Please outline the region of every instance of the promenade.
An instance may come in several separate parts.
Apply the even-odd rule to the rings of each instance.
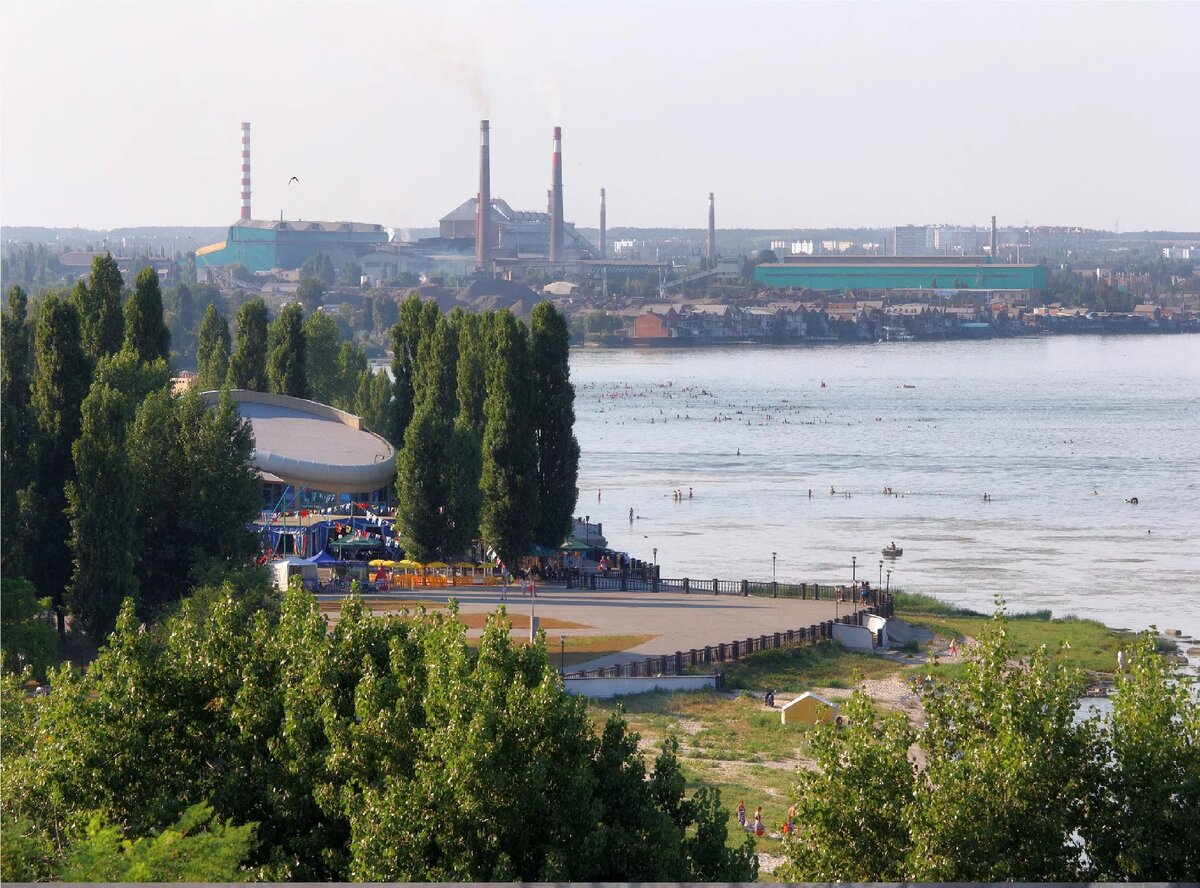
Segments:
[[[628,649],[571,666],[572,671],[613,665],[641,657],[668,654],[749,637],[803,628],[855,612],[858,606],[847,602],[728,595],[598,591],[539,585],[537,600],[522,596],[519,587],[510,588],[507,603],[502,601],[497,587],[418,590],[397,595],[397,602],[417,600],[442,603],[455,598],[462,614],[491,613],[504,604],[510,616],[529,616],[532,604],[544,627],[551,620],[580,624],[581,628],[546,628],[547,646],[553,654],[558,649],[558,636],[577,637],[633,635],[650,635],[655,637]],[[385,596],[371,596],[368,601],[373,613],[382,614],[395,611],[399,605],[390,607]],[[513,636],[527,636],[528,628],[514,628]],[[478,636],[482,630],[471,628],[467,635]]]

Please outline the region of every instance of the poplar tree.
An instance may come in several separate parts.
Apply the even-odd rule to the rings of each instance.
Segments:
[[[51,294],[42,299],[35,337],[36,371],[31,389],[31,399],[36,426],[32,480],[25,504],[30,526],[25,542],[26,576],[33,581],[39,595],[50,596],[58,612],[59,632],[66,632],[62,606],[71,571],[70,560],[64,556],[71,529],[66,514],[66,486],[75,477],[71,448],[80,431],[81,405],[88,388],[88,366],[81,344],[78,316],[73,306],[59,295]]]
[[[229,367],[231,340],[227,321],[217,310],[214,304],[210,303],[205,312],[198,332],[197,347],[197,362],[198,366],[197,381],[198,387],[203,391],[219,389],[225,384]]]
[[[485,370],[488,336],[494,317],[493,311],[484,314],[468,313],[457,307],[450,317],[451,323],[455,326],[458,338],[457,395],[461,417],[467,426],[474,429],[481,435],[484,424],[483,406],[486,396],[486,385]]]
[[[393,387],[393,396],[390,402],[386,437],[398,450],[403,444],[405,430],[412,419],[414,410],[413,371],[421,339],[432,331],[440,312],[435,301],[424,303],[414,295],[400,305],[400,319],[392,329],[393,361],[392,365]]]
[[[484,541],[498,552],[504,561],[511,564],[524,553],[531,541],[536,500],[536,461],[530,426],[530,400],[528,362],[528,338],[524,326],[508,312],[499,312],[493,324],[487,369],[487,396],[484,407],[485,427],[482,441],[481,510],[481,531]]]
[[[169,359],[170,334],[164,321],[162,297],[157,273],[151,266],[140,271],[136,279],[134,292],[125,306],[125,345],[133,350],[141,361],[152,361],[158,358]]]
[[[342,343],[338,355],[338,379],[334,402],[335,406],[353,412],[357,412],[356,396],[361,374],[369,372],[368,362],[364,350],[351,342],[347,341]],[[387,390],[390,398],[390,384]]]
[[[267,372],[268,390],[274,393],[300,398],[309,398],[309,389],[306,374],[306,347],[303,310],[299,304],[293,303],[286,306],[270,326],[268,334]]]
[[[15,286],[8,292],[8,310],[0,321],[0,559],[0,576],[11,578],[21,575],[22,547],[20,542],[18,496],[30,481],[31,439],[34,421],[30,411],[31,330],[28,320],[28,299],[22,287]]]
[[[131,414],[126,397],[103,382],[94,383],[82,406],[81,435],[72,448],[77,478],[68,484],[67,497],[71,528],[71,545],[74,555],[74,569],[69,594],[69,609],[81,628],[99,642],[113,629],[123,598],[136,596],[137,583],[134,571],[135,511],[131,471],[125,446],[125,428]]]
[[[339,333],[337,325],[333,318],[323,311],[315,311],[305,320],[303,329],[305,342],[306,376],[311,398],[323,404],[334,404],[339,390]]]
[[[565,319],[550,302],[544,301],[535,306],[530,321],[530,349],[531,383],[536,403],[531,418],[532,435],[536,453],[538,514],[533,532],[535,541],[556,549],[570,530],[577,498],[577,486],[580,449],[574,434],[574,389],[570,381],[569,354],[569,333]]]
[[[447,547],[448,533],[453,517],[449,507],[452,487],[456,480],[452,477],[448,456],[455,406],[455,379],[456,351],[454,330],[439,313],[432,333],[420,341],[417,361],[414,366],[414,388],[417,398],[414,416],[406,429],[404,446],[397,459],[397,524],[401,531],[401,541],[410,556],[423,561],[452,554]]]
[[[267,348],[268,313],[265,301],[257,297],[246,302],[238,309],[236,317],[236,346],[230,359],[227,384],[229,388],[262,391],[268,391],[266,370]]]
[[[85,280],[79,279],[71,292],[70,300],[79,318],[81,335],[81,345],[90,362],[94,363],[100,355],[100,347],[101,325],[104,320],[101,303],[102,295],[88,286]]]
[[[124,281],[116,261],[109,252],[93,257],[90,290],[101,317],[95,326],[97,331],[95,358],[115,353],[121,349],[124,339],[123,301],[124,297]]]

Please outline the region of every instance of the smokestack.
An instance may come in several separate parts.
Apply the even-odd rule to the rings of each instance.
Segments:
[[[991,218],[991,229],[990,252],[991,261],[995,263],[997,252],[997,237],[996,218],[993,214]]]
[[[564,239],[562,173],[562,146],[561,127],[556,126],[553,130],[552,163],[552,191],[550,217],[550,261],[563,261]]]
[[[489,133],[490,125],[488,120],[480,120],[480,131],[479,190],[477,198],[476,229],[476,265],[478,270],[487,271],[490,261],[490,251],[492,242],[491,230],[490,157]]]
[[[250,170],[250,134],[251,124],[244,121],[241,125],[241,189],[240,220],[251,220],[251,193]]]
[[[710,192],[709,197],[708,240],[707,245],[707,258],[709,262],[714,262],[716,258],[715,212],[715,200],[714,193]]]
[[[599,248],[600,258],[606,258],[606,192],[604,188],[600,188],[600,215],[599,238]]]

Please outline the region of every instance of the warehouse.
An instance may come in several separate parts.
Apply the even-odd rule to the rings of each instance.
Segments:
[[[1033,291],[1046,290],[1048,270],[1040,265],[993,264],[985,260],[959,261],[938,257],[906,261],[892,257],[880,257],[883,261],[863,257],[841,260],[815,258],[811,261],[762,264],[755,268],[754,277],[758,283],[777,289],[841,291],[862,290],[936,290]]]
[[[368,223],[267,220],[243,219],[230,226],[226,240],[196,250],[196,269],[219,268],[241,262],[250,272],[300,268],[310,257],[320,252],[329,256],[336,267],[366,255],[378,245],[389,242],[388,231],[381,225]]]

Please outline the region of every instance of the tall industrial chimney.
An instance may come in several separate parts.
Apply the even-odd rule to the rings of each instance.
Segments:
[[[552,163],[552,193],[550,217],[550,230],[549,257],[551,261],[563,261],[563,256],[565,236],[563,218],[562,163],[562,146],[561,127],[556,126],[553,130]]]
[[[600,214],[599,237],[599,248],[600,258],[607,258],[606,247],[606,192],[604,188],[600,188]]]
[[[490,125],[488,120],[481,120],[480,125],[479,191],[477,198],[476,229],[476,267],[482,271],[487,271],[490,262],[491,232],[490,159],[489,133]]]
[[[251,220],[251,192],[250,169],[250,134],[251,124],[244,121],[241,125],[241,189],[240,220]]]
[[[710,192],[709,197],[708,240],[707,245],[707,258],[709,262],[714,262],[716,258],[715,212],[715,200],[714,193]]]
[[[990,252],[991,261],[995,263],[997,254],[997,235],[996,218],[993,214],[991,218],[991,229]]]

